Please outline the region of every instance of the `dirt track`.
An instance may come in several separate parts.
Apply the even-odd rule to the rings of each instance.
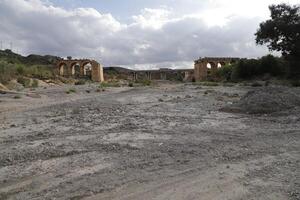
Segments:
[[[93,86],[76,86],[77,94],[65,94],[66,89],[57,87],[37,90],[41,98],[22,97],[21,99],[14,99],[9,95],[0,95],[0,199],[126,199],[130,200],[147,199],[165,200],[194,199],[230,199],[234,200],[263,199],[277,200],[288,199],[300,199],[300,108],[279,113],[264,115],[235,114],[219,112],[220,108],[237,100],[250,89],[239,87],[206,87],[194,85],[170,85],[166,84],[158,87],[140,88],[113,88],[98,94]]]

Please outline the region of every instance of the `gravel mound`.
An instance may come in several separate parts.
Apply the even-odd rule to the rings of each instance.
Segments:
[[[225,107],[221,109],[221,111],[230,112],[244,113],[255,114],[264,114],[281,111],[291,109],[300,106],[300,97],[299,93],[297,93],[288,88],[264,87],[266,88],[261,88],[256,90],[250,91],[241,98],[238,102],[231,105]]]

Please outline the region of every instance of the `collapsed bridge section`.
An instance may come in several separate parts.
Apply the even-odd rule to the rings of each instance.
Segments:
[[[90,77],[93,81],[98,82],[103,82],[104,80],[103,71],[103,67],[97,61],[88,59],[63,59],[57,61],[56,65],[58,69],[59,75],[67,77]]]
[[[216,76],[217,69],[226,66],[224,65],[232,64],[240,60],[240,58],[230,57],[203,57],[205,58],[200,58],[194,62],[194,76],[196,81],[204,81],[210,79],[214,79]]]

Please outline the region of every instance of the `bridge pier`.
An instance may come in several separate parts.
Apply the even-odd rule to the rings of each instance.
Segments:
[[[147,79],[151,81],[151,72],[148,72],[147,75]]]

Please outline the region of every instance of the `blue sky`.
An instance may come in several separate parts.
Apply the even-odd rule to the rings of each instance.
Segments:
[[[47,54],[65,57],[69,55],[78,58],[89,58],[97,60],[106,66],[117,65],[133,68],[158,68],[162,67],[183,68],[193,68],[193,61],[199,57],[212,56],[258,57],[269,53],[266,46],[256,46],[254,34],[261,22],[269,18],[268,5],[284,2],[295,4],[299,0],[163,0],[37,0],[0,0],[0,38],[3,43],[3,48],[9,48],[12,41],[14,50],[25,55],[32,54]]]

